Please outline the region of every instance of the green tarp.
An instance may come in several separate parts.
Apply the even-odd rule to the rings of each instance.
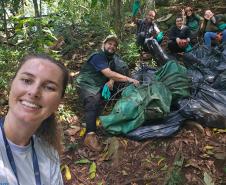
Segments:
[[[173,61],[169,61],[161,68],[155,73],[155,80],[149,85],[141,85],[137,87],[133,85],[128,86],[122,93],[122,95],[115,105],[112,111],[109,115],[100,117],[103,127],[109,132],[113,134],[126,134],[131,131],[140,126],[146,121],[150,120],[154,120],[166,117],[169,114],[172,101],[185,97],[189,96],[189,88],[190,84],[186,72],[187,74],[186,68]]]

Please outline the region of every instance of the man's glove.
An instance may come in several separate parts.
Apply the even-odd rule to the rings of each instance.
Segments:
[[[159,32],[157,36],[156,37],[157,42],[160,43],[162,40],[164,35],[163,32]]]
[[[102,90],[102,94],[101,94],[104,99],[105,100],[109,100],[111,96],[111,93],[109,88],[107,84],[105,84]]]

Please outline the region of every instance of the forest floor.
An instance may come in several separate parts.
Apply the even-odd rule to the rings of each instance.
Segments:
[[[61,158],[62,166],[67,165],[71,174],[70,181],[65,175],[67,170],[62,170],[64,181],[66,185],[167,185],[226,185],[226,129],[216,129],[204,128],[196,124],[186,124],[179,132],[168,138],[156,138],[140,142],[131,140],[124,137],[117,137],[110,135],[104,131],[100,124],[98,128],[98,134],[101,141],[106,148],[100,153],[93,152],[83,145],[83,141],[84,129],[82,125],[84,115],[77,94],[66,97],[65,104],[77,112],[73,119],[63,122],[65,150]],[[73,71],[76,75],[79,69],[75,65]]]
[[[78,132],[78,125],[71,123],[65,131],[66,146],[70,149],[62,155],[61,159],[63,164],[68,165],[72,176],[72,180],[66,180],[64,175],[64,180],[66,185],[74,185],[78,184],[83,185],[160,185],[168,184],[175,185],[226,185],[226,135],[225,130],[219,130],[206,128],[202,129],[185,127],[172,137],[161,139],[156,138],[141,142],[134,141],[121,137],[114,137],[108,135],[100,129],[98,133],[101,141],[105,144],[105,150],[100,153],[92,152],[83,145],[83,141]],[[65,170],[62,174],[65,175]]]

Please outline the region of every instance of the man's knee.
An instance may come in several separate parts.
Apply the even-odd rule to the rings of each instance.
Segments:
[[[101,97],[98,95],[94,96],[90,96],[84,99],[84,105],[85,111],[94,111],[99,109],[101,102]]]
[[[206,32],[204,35],[204,39],[210,39],[211,37],[210,36],[210,32]]]

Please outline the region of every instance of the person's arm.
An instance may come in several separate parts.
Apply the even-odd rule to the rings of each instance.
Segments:
[[[123,82],[127,82],[132,83],[136,85],[137,84],[139,84],[139,81],[126,76],[125,76],[113,71],[109,68],[104,68],[106,69],[101,70],[102,74],[104,74],[105,77],[106,75],[106,77],[115,81]]]
[[[186,17],[185,10],[183,9],[182,8],[181,12],[183,20],[183,25],[186,25],[186,20],[187,22]]]
[[[154,29],[157,35],[160,33],[160,29],[158,27],[156,23],[154,23]]]
[[[185,37],[188,43],[190,42],[191,34],[191,32],[189,28],[187,27],[186,26]]]
[[[204,22],[204,18],[197,14],[195,15],[199,21],[199,30],[202,30]]]
[[[113,91],[114,82],[114,81],[115,80],[111,79],[106,83],[111,91],[112,89]]]

